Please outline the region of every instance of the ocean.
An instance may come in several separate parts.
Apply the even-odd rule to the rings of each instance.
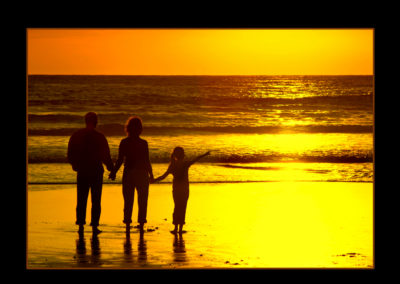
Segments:
[[[194,165],[190,171],[190,181],[196,183],[294,181],[373,182],[374,120],[374,76],[94,76],[28,75],[27,114],[28,184],[64,184],[75,183],[76,176],[66,158],[68,141],[73,132],[84,127],[84,114],[90,111],[97,112],[99,120],[97,129],[105,135],[109,143],[112,159],[117,160],[119,142],[125,137],[124,124],[132,114],[142,117],[144,130],[141,137],[148,141],[152,165],[155,176],[161,175],[167,168],[171,152],[176,145],[183,147],[187,156],[191,158],[210,150],[211,154]],[[107,180],[107,170],[104,177],[104,183],[120,183],[122,174],[120,169],[116,181]],[[171,176],[164,181],[171,182]]]

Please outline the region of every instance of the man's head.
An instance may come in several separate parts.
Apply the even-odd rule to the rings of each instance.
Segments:
[[[95,128],[97,124],[98,119],[97,118],[97,114],[94,112],[88,112],[85,116],[85,122],[87,127],[91,127]]]

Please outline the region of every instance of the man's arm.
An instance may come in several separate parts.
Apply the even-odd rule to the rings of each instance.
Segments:
[[[108,171],[113,171],[114,167],[111,157],[110,152],[109,146],[106,138],[103,136],[104,140],[103,138],[102,157],[102,161],[106,166]]]
[[[154,178],[151,164],[150,160],[150,156],[148,146],[147,140],[146,142],[146,163],[148,174],[149,172],[150,181],[153,182]]]
[[[74,171],[77,171],[77,167],[76,152],[77,151],[76,147],[77,147],[76,143],[75,139],[76,141],[75,135],[72,135],[69,140],[68,144],[67,155],[68,162],[71,164]]]

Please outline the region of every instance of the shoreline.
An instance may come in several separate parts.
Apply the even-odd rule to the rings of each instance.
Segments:
[[[323,163],[302,163],[286,162],[284,163],[262,163],[228,164],[198,163],[190,169],[190,184],[200,183],[204,184],[211,183],[219,183],[274,182],[292,182],[296,181],[301,182],[373,182],[373,163],[347,164]],[[72,185],[76,183],[76,172],[72,171],[70,164],[55,164],[28,164],[28,184],[70,184]],[[104,171],[103,184],[117,185],[122,182],[122,171],[118,171],[115,182],[108,179],[108,171]],[[164,163],[158,164],[152,164],[154,176],[162,175],[168,167],[168,163]],[[172,183],[172,177],[168,176],[161,184]]]
[[[49,184],[50,190],[44,190],[40,184],[28,184],[27,197],[27,230],[26,235],[27,269],[55,268],[62,269],[181,269],[270,268],[374,268],[373,247],[373,184],[364,182],[308,182],[195,183],[191,185],[185,227],[186,232],[180,239],[171,234],[173,203],[170,183],[151,184],[148,205],[148,220],[143,238],[134,227],[128,237],[122,219],[123,202],[120,183],[103,185],[102,212],[99,228],[104,231],[96,237],[92,236],[89,224],[91,203],[89,197],[84,237],[80,238],[75,223],[76,189],[74,184],[55,185]],[[136,221],[137,211],[136,194],[132,219]],[[247,189],[243,195],[243,185]]]
[[[249,180],[250,181],[194,181],[189,183],[192,184],[225,184],[248,183],[269,183],[292,182],[296,182],[305,183],[310,182],[317,183],[321,182],[322,183],[328,182],[329,183],[374,183],[374,181],[356,181],[348,180],[350,181],[336,180],[305,180],[287,181],[265,180],[257,180],[253,181]],[[45,183],[37,182],[31,182],[26,184],[28,185],[26,186],[33,185],[76,185],[76,182],[49,182]],[[103,185],[120,185],[119,183],[111,182],[103,182]],[[156,184],[172,185],[172,182],[159,182]],[[151,183],[150,186],[152,185]]]

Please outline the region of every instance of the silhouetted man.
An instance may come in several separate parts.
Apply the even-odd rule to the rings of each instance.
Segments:
[[[113,170],[113,165],[107,140],[103,134],[95,130],[97,123],[97,116],[95,112],[90,112],[85,115],[86,128],[76,131],[70,138],[68,146],[68,161],[72,166],[73,170],[77,172],[77,196],[76,219],[76,224],[79,225],[79,232],[83,232],[83,227],[86,222],[86,209],[89,190],[91,188],[91,199],[92,203],[91,216],[91,224],[94,235],[101,232],[98,228],[101,210],[101,200],[103,177],[104,170],[102,164],[104,163],[109,171]]]

